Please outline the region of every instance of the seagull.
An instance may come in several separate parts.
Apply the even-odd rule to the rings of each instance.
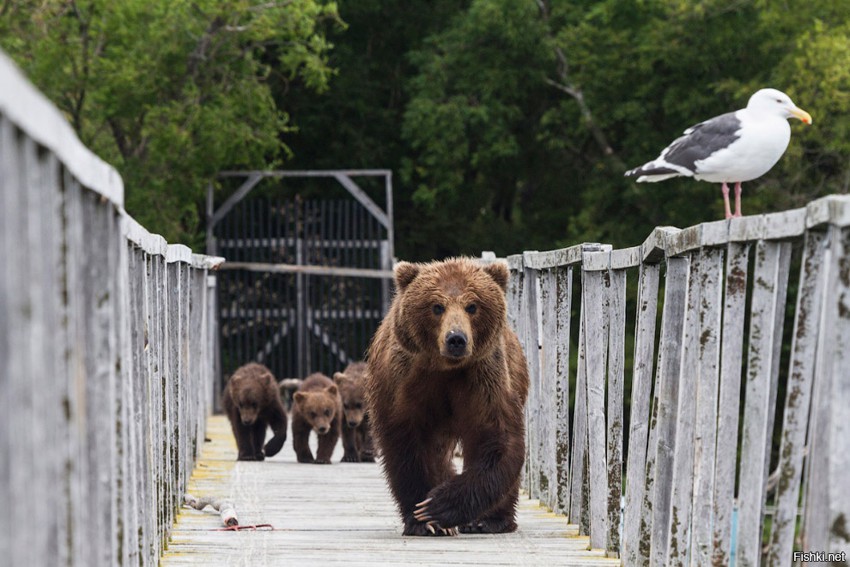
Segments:
[[[775,165],[787,149],[791,131],[787,119],[796,118],[809,125],[813,122],[809,113],[797,107],[785,93],[772,88],[760,89],[750,97],[746,108],[720,115],[690,127],[678,138],[663,150],[657,158],[625,173],[625,177],[636,177],[638,182],[656,182],[679,176],[692,177],[697,180],[722,183],[726,218],[741,216],[741,183],[755,179],[763,175]],[[735,214],[730,209],[728,182],[735,184]]]

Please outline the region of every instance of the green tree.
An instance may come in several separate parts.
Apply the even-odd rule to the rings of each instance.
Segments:
[[[334,4],[316,0],[293,0],[286,2],[258,2],[247,0],[127,0],[119,2],[104,0],[47,0],[41,3],[6,1],[0,13],[0,45],[15,58],[29,76],[68,116],[84,143],[117,168],[125,179],[127,210],[142,223],[170,240],[198,244],[200,209],[206,185],[220,169],[231,167],[265,167],[278,164],[290,154],[280,136],[292,127],[290,117],[275,106],[268,84],[271,75],[311,91],[324,89],[332,72],[326,61],[330,45],[322,32],[324,20],[340,24]]]
[[[440,30],[469,3],[464,0],[359,0],[342,2],[339,7],[340,16],[348,27],[328,29],[328,37],[335,44],[328,61],[337,72],[329,79],[329,89],[319,94],[304,92],[292,93],[286,83],[272,81],[271,86],[280,107],[297,118],[297,127],[287,132],[283,139],[293,151],[293,159],[286,166],[297,169],[388,168],[393,172],[397,256],[407,259],[427,259],[433,257],[434,249],[429,241],[432,231],[423,217],[421,208],[414,205],[411,188],[399,174],[410,150],[401,133],[403,117],[411,97],[411,81],[418,69],[409,54],[421,48],[426,38]],[[382,204],[382,192],[365,180],[358,181],[367,192],[375,190],[373,196]],[[298,186],[319,195],[327,191],[327,185],[310,186],[306,183]]]
[[[847,134],[848,5],[822,2],[794,4],[794,10],[769,2],[650,0],[540,0],[522,3],[476,0],[412,56],[418,67],[403,131],[411,149],[404,175],[422,218],[423,212],[438,227],[427,241],[444,234],[449,254],[495,248],[500,254],[597,240],[624,246],[637,244],[657,225],[685,226],[721,217],[720,194],[716,185],[684,179],[644,185],[622,178],[624,170],[651,159],[687,127],[703,119],[744,106],[750,94],[765,85],[783,89],[815,115],[814,128],[794,124],[791,147],[779,165],[761,179],[745,184],[745,211],[750,214],[797,206],[823,193],[848,191]],[[511,185],[516,188],[509,216],[496,214]]]

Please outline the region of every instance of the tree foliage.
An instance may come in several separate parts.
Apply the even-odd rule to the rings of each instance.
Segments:
[[[794,122],[790,149],[772,172],[744,186],[744,212],[751,214],[798,206],[819,195],[846,191],[850,180],[850,4],[820,0],[781,3],[758,0],[345,0],[338,7],[322,0],[260,1],[48,0],[39,3],[7,1],[0,8],[0,43],[68,114],[84,141],[119,167],[127,181],[127,207],[139,219],[172,238],[190,239],[196,232],[204,185],[222,168],[277,166],[297,168],[388,168],[394,170],[398,256],[418,260],[491,249],[501,254],[597,240],[623,246],[638,244],[655,225],[685,226],[722,216],[720,193],[716,185],[685,179],[645,185],[623,178],[624,170],[654,158],[660,149],[695,122],[743,106],[752,92],[768,85],[786,92],[815,118],[811,128]]]
[[[126,207],[139,221],[174,241],[199,242],[199,210],[207,183],[224,167],[263,167],[280,163],[289,153],[280,136],[292,127],[290,117],[275,105],[268,82],[271,77],[314,90],[325,89],[332,71],[326,60],[330,46],[322,30],[326,20],[339,23],[335,5],[317,0],[292,0],[285,2],[253,2],[249,0],[121,0],[46,0],[42,2],[5,2],[0,17],[0,45],[20,63],[28,75],[66,114],[84,142],[121,172],[126,186]]]
[[[438,231],[456,237],[449,248],[469,253],[492,246],[503,254],[531,248],[545,249],[586,240],[637,245],[655,225],[688,225],[720,217],[720,193],[714,185],[686,180],[641,185],[622,178],[626,163],[632,167],[655,157],[660,149],[695,122],[745,105],[750,94],[765,85],[781,88],[815,116],[815,128],[794,125],[791,148],[779,166],[761,179],[745,185],[745,211],[754,214],[799,205],[821,194],[847,191],[847,131],[848,7],[832,3],[796,4],[794,11],[776,3],[718,0],[701,2],[621,0],[511,2],[506,0],[476,0],[413,55],[418,67],[402,132],[412,149],[402,170],[421,208],[438,218],[446,212],[463,221],[464,231]]]

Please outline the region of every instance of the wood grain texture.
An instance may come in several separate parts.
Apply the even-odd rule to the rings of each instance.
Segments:
[[[784,292],[783,279],[787,280],[787,273],[781,273],[780,268],[783,262],[783,243],[760,241],[756,244],[747,370],[746,374],[744,411],[738,500],[739,508],[736,565],[753,566],[760,564],[763,510],[769,453],[769,426],[772,422],[771,388],[774,381],[774,366],[778,364],[775,341],[779,340],[777,333],[779,311],[777,301]]]
[[[342,453],[339,446],[331,465],[297,464],[289,440],[279,454],[263,462],[236,462],[236,450],[226,417],[214,416],[210,420],[201,458],[188,485],[189,492],[198,497],[225,498],[234,502],[241,525],[271,523],[275,531],[216,532],[222,521],[212,508],[201,512],[185,506],[180,510],[161,562],[162,567],[189,566],[339,565],[354,566],[383,565],[529,565],[574,566],[619,565],[619,561],[605,558],[602,550],[587,551],[589,541],[562,517],[548,512],[538,501],[520,497],[517,532],[503,535],[463,535],[447,538],[407,537],[401,536],[401,523],[378,463],[339,463]]]
[[[626,481],[624,531],[622,545],[622,556],[625,564],[634,565],[647,560],[640,552],[640,541],[649,535],[641,532],[641,519],[646,477],[646,461],[649,426],[650,399],[655,348],[655,337],[660,265],[656,264],[643,264],[640,273],[638,289],[633,371],[632,382],[631,414],[629,426],[629,450],[626,471]]]

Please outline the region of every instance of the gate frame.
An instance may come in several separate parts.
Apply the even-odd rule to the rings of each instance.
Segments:
[[[303,290],[304,274],[379,278],[383,280],[382,291],[383,312],[387,311],[390,300],[390,283],[393,277],[394,251],[394,229],[392,171],[387,169],[344,169],[340,170],[233,170],[219,172],[217,178],[244,178],[243,184],[216,210],[214,206],[214,185],[212,181],[208,184],[206,206],[206,254],[215,255],[217,244],[214,230],[217,224],[265,178],[333,178],[371,214],[387,231],[386,248],[381,257],[382,269],[348,268],[337,268],[299,264],[278,264],[254,262],[224,262],[218,269],[240,269],[256,271],[298,274],[297,311],[306,317],[306,309],[301,309],[304,299]],[[383,177],[385,181],[386,211],[373,201],[355,182],[352,177]],[[303,374],[306,339],[303,335],[306,329],[299,331],[298,348],[298,371]],[[218,381],[221,376],[221,359],[216,356],[214,373]],[[219,314],[216,309],[214,325],[217,343],[219,335]],[[220,406],[220,393],[216,391],[216,407]],[[297,326],[302,327],[301,320]]]

